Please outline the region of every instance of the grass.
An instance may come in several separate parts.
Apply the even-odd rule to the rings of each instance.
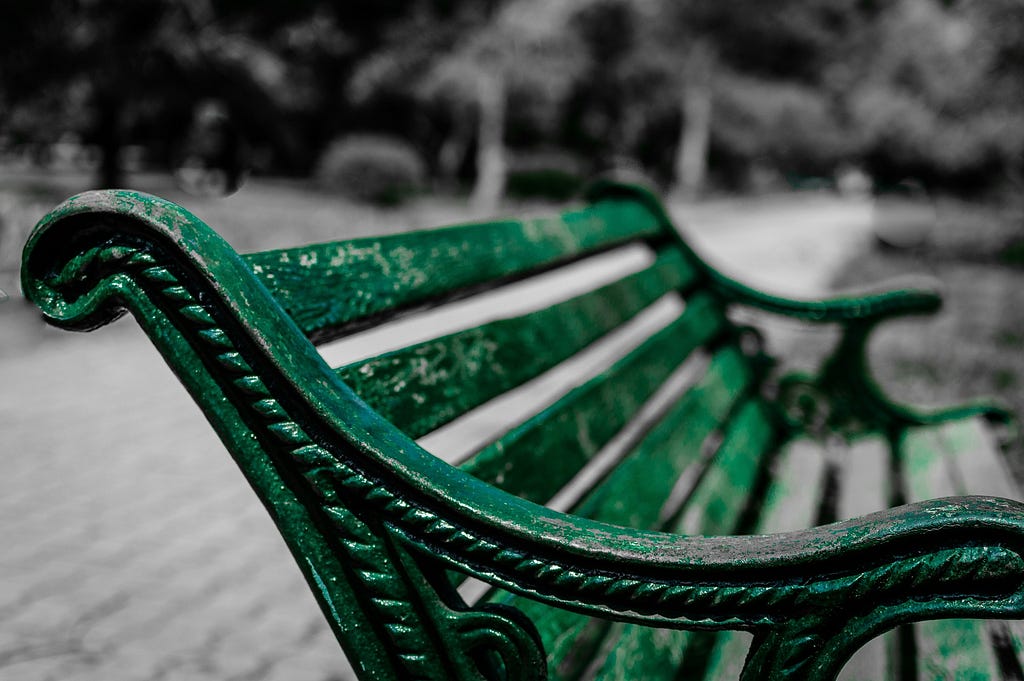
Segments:
[[[947,200],[938,202],[936,221],[925,243],[909,251],[876,249],[852,258],[833,282],[840,288],[855,287],[913,272],[926,273],[941,282],[944,298],[943,310],[933,317],[894,321],[880,327],[870,350],[876,376],[893,397],[915,404],[937,406],[960,402],[969,397],[990,396],[998,399],[1024,418],[1024,268],[1007,265],[1006,252],[1024,236],[1019,208],[989,208]],[[1009,446],[1010,461],[1018,478],[1024,480],[1024,445],[1019,437]]]

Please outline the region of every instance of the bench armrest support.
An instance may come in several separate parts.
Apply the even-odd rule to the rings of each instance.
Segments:
[[[701,258],[686,241],[655,194],[642,186],[601,180],[589,187],[584,197],[592,201],[618,197],[638,201],[651,212],[676,244],[701,273],[706,283],[725,303],[741,305],[811,323],[836,323],[842,328],[840,341],[816,374],[795,373],[782,377],[780,401],[789,407],[787,417],[795,430],[859,433],[870,430],[892,432],[911,426],[932,424],[973,416],[981,416],[992,422],[1007,425],[1015,438],[1016,424],[1012,412],[1002,404],[989,400],[978,400],[947,408],[928,410],[902,405],[888,397],[872,376],[867,355],[867,345],[876,326],[887,319],[909,315],[931,314],[941,309],[942,299],[936,283],[930,282],[820,299],[799,300],[772,294],[747,285],[718,271]]]
[[[629,198],[642,204],[651,212],[691,261],[699,267],[710,285],[725,301],[748,306],[804,321],[822,323],[845,323],[876,320],[896,316],[933,313],[941,307],[941,296],[936,287],[929,285],[909,286],[829,298],[799,300],[771,294],[749,286],[718,271],[696,253],[675,226],[660,200],[649,190],[641,186],[600,180],[588,187],[584,198],[593,202],[615,197]]]

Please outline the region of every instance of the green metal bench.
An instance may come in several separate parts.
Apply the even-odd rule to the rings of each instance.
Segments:
[[[866,340],[879,321],[938,309],[936,294],[914,289],[812,302],[780,299],[743,286],[706,265],[680,237],[657,200],[643,189],[606,182],[592,187],[585,207],[548,219],[511,220],[239,255],[195,216],[165,200],[124,190],[75,196],[43,219],[25,248],[22,288],[56,326],[89,331],[131,310],[207,416],[279,527],[342,646],[363,679],[575,678],[620,679],[762,679],[1011,678],[1020,673],[1024,608],[1024,508],[993,444],[990,423],[1009,419],[999,408],[981,403],[927,414],[885,399],[864,365]],[[783,372],[766,351],[758,329],[737,322],[732,310],[747,307],[841,329],[840,341],[817,372]],[[378,349],[335,369],[325,359],[331,348],[356,338]],[[395,348],[395,329],[420,319],[420,339]],[[496,434],[482,427],[496,414],[513,424]],[[531,302],[538,291],[555,301]]]

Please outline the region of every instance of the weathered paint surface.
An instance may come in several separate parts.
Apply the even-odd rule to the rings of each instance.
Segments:
[[[759,400],[749,400],[738,407],[725,429],[724,438],[695,490],[686,501],[672,531],[682,534],[721,535],[736,531],[740,517],[750,500],[750,492],[766,454],[775,442],[777,435],[770,416]],[[626,681],[632,679],[674,679],[693,636],[690,632],[627,624],[620,639],[611,650],[597,677],[600,681]]]
[[[892,504],[893,488],[897,485],[893,479],[892,460],[889,442],[880,435],[861,438],[843,449],[839,473],[840,477],[836,503],[836,515],[839,520],[847,520],[883,510]],[[897,631],[890,631],[871,640],[852,657],[839,676],[839,681],[870,681],[897,677],[900,660]]]
[[[428,341],[340,369],[337,374],[371,407],[414,437],[418,437],[446,423],[472,408],[536,376],[569,357],[637,314],[664,294],[689,284],[679,253],[665,253],[649,268],[591,292],[524,316],[496,321],[471,329]]]
[[[821,301],[790,301],[746,288],[702,263],[677,235],[653,195],[635,187],[603,183],[591,195],[594,206],[548,220],[503,222],[240,257],[201,221],[175,204],[131,191],[94,192],[72,198],[43,219],[25,247],[22,288],[55,325],[90,330],[131,310],[203,410],[274,519],[340,642],[364,679],[437,678],[539,678],[580,669],[601,649],[608,676],[678,661],[685,652],[689,629],[744,629],[757,632],[743,679],[832,679],[855,649],[886,629],[908,621],[978,617],[1024,618],[1024,504],[993,498],[967,497],[928,501],[819,528],[764,536],[730,536],[761,469],[784,434],[887,434],[974,414],[1006,415],[987,404],[925,415],[890,402],[869,378],[864,353],[870,333],[885,318],[935,309],[938,297],[915,289]],[[782,405],[753,396],[770,358],[720,351],[713,362],[705,384],[687,394],[571,515],[546,509],[437,460],[363,399],[321,359],[310,341],[348,332],[359,323],[461,295],[631,240],[651,241],[678,264],[674,279],[661,280],[659,291],[685,287],[692,303],[704,292],[717,308],[744,303],[808,321],[841,323],[844,338],[817,376],[796,376],[782,387],[801,388],[799,400],[812,420]],[[518,372],[524,356],[558,355],[551,338],[518,331],[555,325],[582,304],[577,300],[555,315],[510,321],[500,339],[520,346],[501,367]],[[665,496],[703,460],[700,448],[720,426],[725,438],[682,510],[677,534],[665,533]],[[516,596],[470,608],[449,587],[444,568],[474,575]],[[913,444],[917,431],[907,431],[907,471],[930,484],[938,479],[928,455],[948,463],[950,439]],[[469,394],[508,388],[481,389],[453,382],[424,399],[442,410]],[[636,383],[613,383],[642,397],[655,381],[646,361],[635,360]],[[931,651],[951,664],[976,656],[937,640]],[[586,344],[586,329],[558,334],[574,351]],[[714,342],[727,342],[738,330],[712,314],[720,328]],[[615,305],[597,304],[578,318],[596,322]],[[622,306],[647,295],[647,284],[632,284]],[[744,379],[723,382],[730,353]],[[593,397],[559,407],[585,414]]]
[[[509,492],[538,503],[544,503],[568,482],[570,478],[623,428],[679,364],[697,347],[713,338],[723,326],[721,311],[705,296],[697,295],[690,301],[683,315],[607,370],[566,395],[557,402],[511,431],[467,461],[463,466],[464,470]]]
[[[754,532],[760,534],[790,531],[812,526],[815,522],[825,489],[825,459],[820,445],[802,437],[785,445],[774,463],[772,479],[765,497]],[[704,678],[708,681],[731,681],[739,678],[752,637],[746,632],[731,631],[718,633],[713,641]]]
[[[656,529],[664,526],[663,510],[676,482],[685,471],[701,467],[705,444],[714,432],[724,424],[735,404],[750,386],[751,376],[741,355],[732,348],[724,348],[713,358],[704,377],[680,399],[642,439],[628,456],[572,510],[574,514],[627,527]],[[535,621],[547,654],[549,672],[554,679],[571,679],[590,663],[608,630],[608,624],[582,615],[514,597],[502,596],[500,602],[514,604]]]
[[[656,237],[664,231],[653,215],[635,202],[612,200],[556,217],[492,222],[381,237],[359,239],[244,255],[255,274],[308,336],[323,337],[334,327],[467,289],[497,279],[508,278],[632,240]]]

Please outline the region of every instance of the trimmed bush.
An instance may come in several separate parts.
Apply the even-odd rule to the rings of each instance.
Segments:
[[[514,171],[509,174],[507,186],[507,195],[519,198],[538,198],[562,201],[569,199],[577,193],[582,186],[583,182],[579,176],[559,169],[539,169],[531,170]]]
[[[574,196],[582,187],[584,182],[579,169],[581,164],[574,158],[564,153],[552,152],[521,152],[512,157],[507,179],[506,192],[510,197],[528,199],[543,199],[557,201],[564,201]]]
[[[397,205],[422,188],[425,175],[424,164],[413,147],[401,139],[380,135],[365,134],[342,137],[330,143],[318,162],[315,173],[316,181],[325,189],[338,192],[357,201],[387,206]]]

